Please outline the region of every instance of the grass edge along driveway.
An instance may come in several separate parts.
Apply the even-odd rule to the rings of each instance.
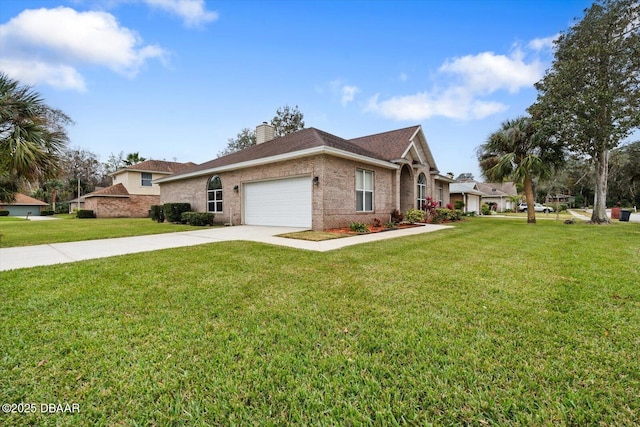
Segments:
[[[0,220],[0,248],[13,247],[101,239],[155,234],[194,230],[194,226],[168,223],[158,223],[147,218],[115,218],[79,219],[66,216],[61,219],[37,221],[30,221]]]
[[[611,226],[567,225],[546,221],[533,226],[511,220],[471,220],[445,231],[351,247],[329,253],[316,253],[249,242],[228,242],[0,273],[0,373],[0,401],[10,403],[78,403],[81,412],[64,414],[0,414],[0,423],[11,425],[218,425],[309,424],[564,425],[634,425],[638,420],[640,377],[637,355],[640,351],[640,225],[618,224]]]

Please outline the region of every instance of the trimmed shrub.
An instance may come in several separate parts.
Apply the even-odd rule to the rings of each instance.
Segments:
[[[464,201],[460,200],[456,200],[454,203],[454,208],[457,210],[461,210],[463,209],[465,205]]]
[[[411,224],[424,221],[425,212],[421,210],[417,209],[408,209],[404,216],[406,221],[410,223]]]
[[[10,212],[8,211],[10,210],[0,210],[0,216],[8,216]]]
[[[42,209],[40,213],[41,216],[50,216],[54,215],[54,211],[51,209]]]
[[[167,203],[163,205],[164,218],[167,222],[176,223],[182,223],[182,213],[190,211],[191,209],[190,203]]]
[[[96,216],[93,210],[78,210],[77,213],[77,218],[83,219],[81,218],[96,218]]]
[[[359,233],[366,233],[370,232],[366,224],[361,222],[354,222],[350,224],[350,230]]]
[[[481,205],[481,211],[482,215],[491,215],[491,209],[489,205],[485,203]]]
[[[200,226],[213,225],[215,214],[208,212],[193,212],[189,211],[181,213],[181,218],[182,222],[194,226]]]
[[[454,210],[442,208],[438,208],[432,218],[432,222],[437,223],[448,221],[459,221],[462,219],[463,213],[461,210]]]
[[[164,214],[163,206],[161,205],[152,205],[150,208],[150,217],[151,219],[160,223],[164,222],[165,219]]]

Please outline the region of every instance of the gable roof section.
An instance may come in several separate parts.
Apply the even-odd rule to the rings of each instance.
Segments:
[[[31,197],[20,193],[15,193],[15,201],[10,203],[5,203],[0,201],[0,205],[15,206],[23,205],[34,206],[47,206],[47,203]]]
[[[111,176],[117,175],[128,171],[141,172],[151,172],[161,174],[174,174],[197,165],[192,162],[183,163],[177,162],[172,162],[160,160],[146,160],[146,161],[124,168],[118,170],[109,174]]]
[[[483,195],[485,194],[478,190],[475,182],[454,182],[456,183],[451,183],[449,189],[451,194],[466,194]]]
[[[87,198],[96,197],[118,197],[127,198],[130,194],[122,183],[119,183],[85,195],[83,197]]]
[[[436,164],[420,125],[417,125],[409,127],[361,137],[349,140],[359,146],[367,149],[373,152],[380,158],[391,162],[401,160],[410,150],[415,149],[415,145],[421,145],[425,153],[427,158],[422,160],[427,162],[433,172],[438,172]]]
[[[397,166],[380,157],[375,153],[364,147],[339,137],[314,128],[307,128],[296,132],[259,144],[247,148],[193,167],[187,168],[178,174],[154,180],[159,183],[172,181],[225,171],[237,169],[320,154],[329,154],[341,157],[352,158],[390,168],[396,169]]]

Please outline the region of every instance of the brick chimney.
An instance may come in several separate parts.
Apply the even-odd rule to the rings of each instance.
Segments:
[[[266,122],[264,122],[256,127],[256,144],[260,144],[271,140],[275,138],[275,128],[271,125]]]

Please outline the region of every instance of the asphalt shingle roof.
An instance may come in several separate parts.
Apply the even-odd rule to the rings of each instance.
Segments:
[[[43,206],[47,206],[47,203],[36,199],[26,195],[19,193],[15,193],[15,201],[10,203],[5,203],[0,201],[0,205],[26,205]]]
[[[419,126],[412,126],[405,128],[351,139],[350,142],[373,152],[378,159],[390,161],[400,159],[409,145],[411,138],[419,128]]]
[[[197,165],[191,162],[186,163],[163,161],[165,160],[147,160],[140,163],[118,170],[116,173],[124,171],[133,171],[152,172],[172,174],[181,172],[186,169]]]
[[[105,196],[129,196],[130,194],[122,183],[119,183],[105,188],[85,195],[84,197]]]
[[[376,159],[380,158],[375,152],[371,151],[364,146],[317,129],[315,128],[307,128],[297,132],[259,144],[244,149],[230,154],[183,170],[177,175],[188,174],[204,170],[236,164],[250,161],[304,150],[324,146],[342,150]]]

